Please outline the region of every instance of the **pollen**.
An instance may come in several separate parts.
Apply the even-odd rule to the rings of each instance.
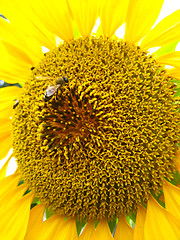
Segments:
[[[32,74],[24,85],[22,94],[14,111],[13,122],[13,146],[19,169],[25,182],[34,193],[47,207],[51,207],[55,213],[79,219],[101,219],[105,217],[112,219],[121,215],[136,211],[141,205],[146,205],[151,193],[157,193],[161,190],[165,179],[171,179],[173,173],[176,169],[175,156],[178,146],[180,131],[179,123],[180,117],[178,100],[174,97],[176,86],[163,68],[146,52],[139,47],[123,41],[101,38],[82,38],[65,42],[45,55],[38,65],[32,68]],[[57,78],[68,79],[64,84],[58,84]]]

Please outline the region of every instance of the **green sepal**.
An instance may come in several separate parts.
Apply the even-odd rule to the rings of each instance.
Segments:
[[[25,182],[23,181],[25,180],[21,179],[18,184],[19,187],[21,185]],[[29,193],[30,192],[32,191],[28,188],[23,195],[23,196]]]
[[[130,212],[128,215],[129,219],[131,219],[134,223],[135,225],[137,212]]]
[[[109,220],[108,223],[111,233],[113,233],[117,224],[118,220],[116,219],[112,219],[114,220]]]
[[[96,220],[95,223],[95,228],[96,228],[99,222],[99,220]]]
[[[136,214],[135,213],[131,213],[127,216],[125,216],[127,221],[129,225],[133,228],[135,227],[136,218]]]
[[[19,186],[25,182],[23,181],[25,180],[21,179],[18,184],[18,186]]]
[[[35,197],[32,202],[31,205],[30,209],[31,209],[37,205],[41,203],[39,199],[36,197]]]
[[[40,204],[41,203],[40,200],[36,197],[35,197],[32,202],[33,203]]]
[[[30,209],[34,208],[34,207],[39,204],[35,203],[31,203]]]
[[[165,203],[159,199],[163,192],[164,191],[160,191],[158,192],[160,193],[156,194],[152,191],[151,190],[151,194],[160,205],[164,208],[165,208]]]
[[[53,208],[45,208],[45,213],[46,219],[47,219],[54,215],[54,213],[52,209]]]
[[[81,221],[77,221],[76,219],[76,224],[77,232],[78,236],[79,236],[83,228],[86,224],[85,219]]]
[[[170,182],[171,183],[174,185],[176,185],[180,184],[180,174],[177,170],[173,175],[173,177]]]

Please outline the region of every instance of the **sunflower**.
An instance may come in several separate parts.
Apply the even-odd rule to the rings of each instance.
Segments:
[[[146,1],[142,0],[60,0],[2,1],[1,3],[1,12],[6,19],[0,18],[0,62],[0,78],[12,85],[0,89],[0,106],[1,112],[0,123],[0,158],[4,158],[12,147],[13,152],[0,170],[0,239],[7,240],[35,239],[94,240],[122,240],[180,239],[180,174],[180,152],[179,148],[180,132],[179,92],[180,66],[180,53],[174,49],[180,38],[180,10],[175,11],[152,28],[162,8],[163,0]],[[6,170],[13,156],[17,162],[17,170],[12,174],[6,177]],[[125,34],[123,38],[117,37],[117,31],[125,24]],[[150,55],[150,48],[160,48]]]

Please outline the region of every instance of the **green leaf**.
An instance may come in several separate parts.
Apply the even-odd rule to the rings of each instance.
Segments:
[[[76,22],[73,22],[74,36],[75,39],[79,38],[81,35],[78,29],[76,24],[74,23]]]
[[[174,96],[175,97],[179,96],[180,98],[180,88],[176,88],[175,90],[176,92]]]
[[[180,88],[180,81],[174,78],[170,81],[177,84],[176,88]]]

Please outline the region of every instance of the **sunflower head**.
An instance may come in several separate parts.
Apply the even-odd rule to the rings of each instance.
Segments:
[[[82,38],[64,43],[55,49],[47,53],[38,65],[32,71],[31,76],[25,85],[18,105],[15,110],[13,122],[13,145],[18,164],[24,180],[28,183],[30,189],[34,191],[36,196],[48,207],[52,207],[55,213],[76,217],[80,219],[101,219],[105,217],[111,219],[137,210],[139,206],[147,203],[151,192],[158,193],[162,187],[164,178],[171,179],[175,166],[174,160],[180,133],[179,122],[178,101],[174,98],[175,86],[172,82],[172,78],[167,76],[165,70],[149,55],[139,47],[124,41],[93,37],[91,38]]]
[[[0,18],[0,78],[13,85],[0,90],[0,123],[0,157],[3,158],[13,146],[13,152],[0,171],[0,239],[36,240],[63,239],[99,240],[180,239],[180,190],[179,186],[180,158],[180,115],[179,106],[180,86],[178,80],[180,76],[180,52],[175,51],[180,35],[180,10],[176,11],[154,26],[164,1],[160,0],[145,1],[141,0],[64,0],[58,1],[54,0],[8,1],[1,1],[1,11],[7,19]],[[7,167],[12,156],[16,158],[18,167],[15,173],[5,178]],[[118,34],[124,28],[125,32],[124,36]],[[152,48],[154,52],[151,56]]]

